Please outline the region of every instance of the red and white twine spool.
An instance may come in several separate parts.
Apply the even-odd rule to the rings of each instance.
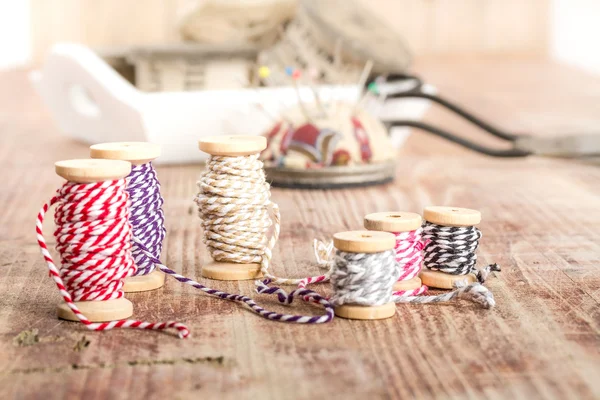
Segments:
[[[174,321],[153,323],[136,320],[122,320],[106,322],[92,322],[77,308],[76,301],[105,301],[123,298],[123,280],[135,272],[135,267],[131,253],[131,227],[128,220],[129,214],[129,198],[125,189],[126,179],[120,179],[93,183],[79,183],[67,182],[48,203],[44,204],[37,217],[36,226],[37,240],[51,276],[55,282],[65,302],[79,320],[90,330],[102,331],[117,328],[132,328],[152,330],[177,329],[181,338],[189,337],[189,329],[184,325]],[[61,258],[61,269],[57,268],[47,247],[43,233],[43,223],[46,212],[53,204],[57,204],[55,215],[56,230],[54,234],[57,242],[56,248]]]

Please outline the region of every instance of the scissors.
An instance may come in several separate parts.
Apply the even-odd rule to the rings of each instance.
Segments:
[[[552,136],[548,137],[539,136],[521,135],[508,132],[489,123],[458,105],[438,95],[424,91],[424,82],[416,76],[401,74],[394,74],[386,77],[380,77],[368,84],[369,91],[378,95],[385,100],[390,99],[417,98],[429,100],[460,116],[492,136],[511,143],[511,147],[507,149],[498,149],[482,145],[459,136],[442,128],[418,121],[408,120],[383,120],[388,128],[397,127],[413,127],[445,139],[469,149],[488,156],[509,158],[524,157],[532,155],[568,158],[594,159],[600,156],[600,135],[590,134]]]

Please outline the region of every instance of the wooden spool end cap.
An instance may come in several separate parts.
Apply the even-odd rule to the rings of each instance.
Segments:
[[[90,157],[96,159],[101,159],[122,160],[131,162],[134,165],[139,165],[150,162],[159,157],[161,153],[161,149],[159,145],[147,142],[113,142],[109,143],[103,143],[90,146]]]
[[[238,136],[215,136],[203,138],[199,142],[199,149],[214,156],[243,156],[255,154],[262,152],[267,146],[267,139],[263,136],[259,136],[242,135]]]
[[[133,314],[133,306],[131,302],[123,297],[119,299],[103,301],[90,301],[74,302],[83,315],[91,321],[94,322],[104,322],[121,320],[131,317]],[[79,320],[65,302],[57,306],[57,314],[58,318],[71,321],[79,321]]]
[[[422,224],[422,219],[420,215],[412,212],[382,212],[369,214],[364,218],[364,227],[369,230],[376,231],[392,232],[394,233],[414,231],[420,228]]]
[[[363,230],[365,231],[353,231],[341,232],[334,234],[333,239],[335,248],[341,251],[355,253],[376,253],[394,249],[396,243],[396,239],[394,235],[387,232],[369,231]]]
[[[251,280],[257,279],[262,277],[261,269],[261,265],[257,263],[245,264],[231,263],[213,261],[203,265],[201,273],[203,277],[216,280],[228,281]]]
[[[90,183],[97,182],[120,179],[124,178],[130,174],[131,170],[131,163],[126,161],[118,160],[88,159],[76,159],[72,160],[66,160],[55,162],[55,170],[58,175],[71,182],[82,183]]]
[[[427,221],[438,225],[458,227],[475,226],[481,222],[481,214],[479,211],[465,208],[453,207],[431,206],[424,209],[424,219]]]
[[[409,280],[399,281],[398,281],[394,284],[393,289],[393,291],[405,291],[417,289],[421,287],[422,285],[422,281],[419,277],[415,277]]]
[[[389,303],[379,306],[366,306],[346,304],[336,307],[334,311],[336,316],[343,318],[359,320],[376,320],[389,318],[395,315],[396,311],[396,307],[395,303]]]
[[[477,277],[473,274],[461,275],[457,275],[449,274],[439,271],[424,269],[419,276],[423,284],[430,287],[441,289],[455,289],[454,283],[458,281],[465,280],[467,284],[469,284],[477,282]]]
[[[125,279],[124,285],[122,290],[127,293],[141,292],[153,290],[157,289],[164,286],[165,280],[165,275],[162,271],[155,270],[149,274],[145,275],[132,276]]]

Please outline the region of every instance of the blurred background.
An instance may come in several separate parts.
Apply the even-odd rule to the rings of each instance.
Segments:
[[[406,141],[416,128],[477,152],[496,157],[522,157],[530,154],[574,157],[600,154],[600,138],[586,135],[597,131],[597,88],[594,75],[600,74],[600,53],[595,42],[600,35],[600,0],[145,0],[0,0],[0,70],[6,71],[4,81],[13,85],[14,95],[5,89],[6,99],[22,98],[23,110],[35,109],[30,104],[39,104],[37,115],[53,117],[42,124],[82,144],[116,141],[150,141],[163,146],[162,164],[196,162],[204,160],[194,143],[205,135],[267,135],[269,146],[262,156],[273,168],[301,170],[339,166],[351,167],[390,164],[387,179],[392,175],[395,150],[402,148],[410,154],[431,154],[432,142],[420,134],[409,149]],[[482,118],[482,123],[471,125],[440,111],[438,95]],[[507,130],[499,135],[486,128],[485,120]],[[476,148],[482,143],[497,146],[489,151]],[[535,141],[523,138],[522,134],[548,138]],[[456,146],[442,147],[445,155],[456,151]]]
[[[592,0],[360,0],[363,6],[368,7],[394,30],[403,36],[415,56],[450,54],[499,54],[549,56],[596,73],[600,71],[600,52],[595,50],[595,38],[600,37],[600,2]],[[53,43],[64,41],[81,43],[96,48],[130,45],[175,43],[184,40],[177,23],[191,4],[203,1],[175,0],[146,0],[142,2],[133,0],[0,0],[0,69],[32,63],[38,65]]]

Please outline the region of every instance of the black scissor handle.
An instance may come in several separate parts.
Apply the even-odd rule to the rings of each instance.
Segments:
[[[386,83],[390,84],[396,81],[409,80],[416,80],[418,84],[408,90],[388,93],[386,95],[386,99],[418,98],[429,100],[437,104],[462,117],[484,131],[496,137],[513,143],[512,149],[496,149],[483,146],[454,134],[441,128],[417,121],[407,120],[387,120],[383,122],[389,127],[411,127],[420,129],[453,142],[467,148],[486,155],[496,157],[523,157],[532,154],[531,152],[516,148],[514,142],[523,136],[512,134],[494,126],[461,107],[440,96],[422,92],[423,84],[419,77],[408,75],[401,75],[397,74],[388,76]]]

